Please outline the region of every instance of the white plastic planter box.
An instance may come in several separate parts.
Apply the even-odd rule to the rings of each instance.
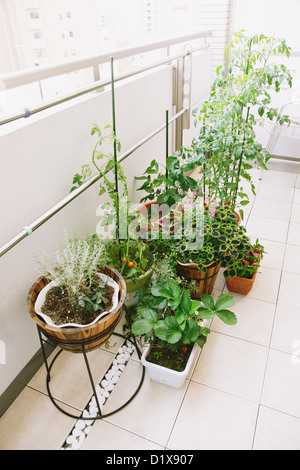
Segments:
[[[182,387],[189,372],[196,354],[199,348],[196,342],[193,347],[189,358],[184,371],[180,372],[152,363],[147,361],[147,357],[149,350],[149,346],[145,347],[141,358],[141,362],[147,370],[151,379],[162,384],[164,384],[173,388],[179,389]]]

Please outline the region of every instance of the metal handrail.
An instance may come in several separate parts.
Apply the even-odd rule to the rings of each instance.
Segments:
[[[23,228],[21,232],[0,248],[0,257],[6,253],[25,238],[32,233],[67,205],[80,195],[101,178],[101,174],[98,174],[93,177],[74,190],[68,195],[54,206],[29,225]],[[165,129],[167,124],[164,123],[137,143],[118,158],[119,163],[127,158],[140,147],[160,132]],[[168,123],[169,125],[187,111],[187,108],[185,108],[169,119]]]
[[[0,120],[0,125],[6,124],[13,121],[23,118],[27,118],[32,115],[55,106],[79,97],[97,90],[98,89],[111,84],[111,79],[110,79],[99,81],[101,80],[95,81],[92,85],[86,86],[74,92],[64,95],[57,99],[44,102],[29,109],[29,108],[24,109],[18,113],[13,113]],[[116,76],[114,80],[117,82],[134,76],[165,64],[179,59],[190,54],[190,50],[185,52],[164,58],[153,63],[143,66],[131,71]],[[210,44],[207,44],[194,49],[193,53],[208,49]]]
[[[106,63],[110,61],[111,55],[116,60],[127,57],[158,49],[169,47],[173,45],[210,36],[212,36],[212,30],[198,32],[183,36],[137,46],[115,50],[108,53],[104,53],[88,57],[81,59],[77,59],[61,63],[41,67],[28,70],[22,70],[18,72],[3,74],[0,79],[6,89],[12,88],[55,76],[62,74],[68,73]]]
[[[101,175],[97,174],[84,183],[78,188],[73,191],[41,216],[29,225],[24,227],[21,232],[0,248],[0,257],[6,253],[26,237],[32,233],[68,204],[80,195],[101,178]],[[137,47],[138,48],[128,48],[123,50],[119,50],[114,53],[114,59],[117,59],[164,47],[208,36],[212,35],[211,31],[206,31],[168,40]],[[79,66],[83,68],[108,61],[112,58],[112,53],[82,60],[72,61],[72,63],[64,64],[59,68],[53,66],[34,71],[35,81],[42,78],[42,73],[54,73],[55,69],[55,76],[59,73],[65,73],[66,69],[62,68],[66,65],[69,66],[74,70],[78,70]],[[111,79],[104,81],[99,81],[95,82],[90,86],[50,102],[44,104],[30,110],[29,115],[35,113],[90,92],[111,83]],[[167,125],[175,121],[186,112],[189,108],[183,108],[170,119],[138,142],[126,152],[118,158],[119,163],[123,161],[141,146],[160,132],[165,129]],[[191,53],[190,51],[185,51],[178,55],[174,56],[169,56],[157,62],[123,74],[115,78],[114,81],[119,81],[150,69],[179,59]],[[14,77],[19,79],[23,76],[32,77],[32,73],[28,72],[20,73],[3,76],[0,79],[4,79],[11,84]],[[1,121],[0,124],[26,116],[25,112],[17,115],[12,116],[7,120]],[[197,52],[210,46],[207,44],[198,48],[192,52]],[[46,75],[49,77],[54,75]]]

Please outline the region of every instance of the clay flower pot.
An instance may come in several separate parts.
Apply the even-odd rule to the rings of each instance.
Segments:
[[[237,293],[243,295],[247,295],[251,290],[253,286],[256,276],[257,272],[255,272],[252,277],[251,279],[237,276],[233,278],[227,277],[226,279],[226,283],[227,289],[231,292]]]

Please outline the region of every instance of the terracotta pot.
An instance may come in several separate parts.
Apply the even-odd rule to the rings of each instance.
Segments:
[[[123,277],[114,269],[109,266],[105,266],[101,271],[115,280],[119,287],[119,296],[117,306],[108,314],[96,322],[88,326],[76,327],[67,327],[61,328],[48,325],[35,311],[35,302],[39,293],[50,281],[44,277],[40,277],[33,285],[30,290],[27,299],[27,308],[30,315],[38,326],[42,329],[44,335],[51,340],[51,339],[63,349],[75,353],[82,353],[83,349],[87,352],[96,349],[110,337],[119,321],[122,313],[122,309],[126,294],[126,286]]]
[[[237,293],[243,295],[247,295],[251,290],[256,276],[256,272],[255,272],[252,277],[251,279],[237,276],[231,279],[232,278],[227,277],[226,279],[226,283],[227,289],[231,292]]]
[[[159,204],[155,201],[150,201],[152,202],[144,203],[136,210],[147,219],[147,223],[145,223],[145,225],[140,228],[140,231],[142,238],[147,238],[147,234],[151,233],[152,232],[156,232],[160,231],[161,228],[158,222],[159,221],[159,208],[160,206],[164,206],[164,204]],[[157,213],[158,217],[158,218],[153,220],[149,219],[150,215],[152,218],[155,213],[151,213],[151,207],[153,204],[158,211]],[[173,226],[171,221],[170,226],[170,230],[171,232]],[[154,222],[153,226],[150,222]]]
[[[158,228],[152,227],[149,218],[150,211],[149,210],[151,206],[151,205],[156,203],[156,201],[152,201],[150,202],[141,204],[141,205],[137,210],[139,213],[145,217],[145,224],[139,227],[140,236],[143,240],[148,238],[148,234],[153,230],[154,231],[158,230]]]
[[[187,279],[191,279],[196,281],[196,290],[191,292],[191,297],[194,299],[200,299],[202,294],[211,294],[220,268],[220,263],[214,262],[207,266],[207,271],[199,270],[197,264],[193,263],[184,264],[177,261],[177,274],[182,276]]]

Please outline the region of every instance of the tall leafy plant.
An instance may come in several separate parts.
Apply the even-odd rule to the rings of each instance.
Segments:
[[[205,155],[205,162],[201,167],[200,171],[207,196],[222,203],[231,202],[235,207],[238,197],[241,205],[247,205],[249,197],[240,185],[242,178],[249,182],[254,193],[255,188],[249,171],[255,164],[266,170],[270,156],[266,149],[256,140],[255,126],[263,124],[265,120],[278,121],[280,125],[290,122],[287,115],[281,115],[277,108],[272,107],[271,89],[278,93],[284,84],[292,87],[292,77],[284,64],[269,63],[274,54],[289,56],[291,50],[284,40],[266,36],[262,34],[247,38],[242,30],[233,36],[226,52],[228,63],[217,68],[216,77],[212,86],[209,98],[194,113],[196,126],[200,122],[199,138],[193,140],[191,148],[194,153]]]
[[[103,203],[100,207],[103,212],[103,217],[100,223],[101,227],[106,227],[108,237],[104,237],[101,233],[94,234],[91,238],[90,242],[96,246],[102,243],[99,239],[105,238],[105,244],[108,255],[107,262],[116,269],[127,279],[134,279],[144,274],[151,268],[155,261],[155,254],[150,252],[148,246],[141,240],[137,236],[134,229],[136,224],[131,227],[131,223],[138,219],[139,215],[130,201],[128,201],[128,190],[127,179],[123,167],[107,149],[111,146],[115,146],[119,152],[121,148],[121,145],[110,125],[106,126],[101,130],[97,124],[93,124],[91,135],[95,135],[96,141],[93,148],[91,160],[82,166],[80,172],[75,174],[73,178],[73,185],[70,191],[74,190],[91,178],[95,171],[99,174],[99,196],[106,194],[110,197],[110,202]]]

